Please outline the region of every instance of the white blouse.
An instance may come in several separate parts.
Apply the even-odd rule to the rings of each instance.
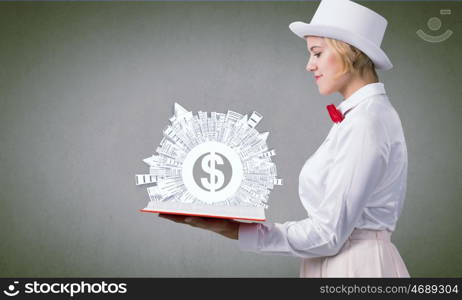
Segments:
[[[334,123],[327,137],[315,153],[305,162],[299,177],[299,197],[308,215],[306,219],[282,223],[241,224],[239,228],[239,242],[241,250],[263,253],[287,255],[309,258],[336,255],[354,229],[365,229],[394,231],[404,203],[406,188],[408,160],[405,139],[400,118],[386,95],[383,83],[378,82],[366,85],[356,91],[338,106],[345,118],[341,123]],[[330,116],[326,110],[326,118]]]

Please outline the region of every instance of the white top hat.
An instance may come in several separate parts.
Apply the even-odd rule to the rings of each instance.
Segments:
[[[310,23],[308,24],[299,21],[291,23],[289,27],[295,34],[302,38],[306,36],[314,36],[327,37],[343,41],[357,48],[367,55],[375,64],[376,69],[385,70],[390,70],[393,66],[388,57],[380,47],[388,23],[385,18],[370,9],[348,0],[322,0],[317,9]]]

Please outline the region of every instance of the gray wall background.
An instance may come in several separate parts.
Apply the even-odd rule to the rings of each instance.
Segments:
[[[299,258],[241,253],[237,243],[211,233],[158,218],[156,214],[139,213],[148,201],[146,188],[134,186],[134,174],[148,172],[142,159],[154,154],[176,100],[190,110],[225,112],[229,109],[244,113],[256,110],[265,116],[257,129],[270,132],[268,144],[279,153],[274,159],[285,185],[274,189],[266,216],[273,222],[302,219],[306,216],[298,198],[298,175],[305,160],[318,148],[332,124],[325,107],[329,103],[340,104],[341,95],[321,96],[310,74],[305,71],[307,56],[304,42],[289,31],[288,24],[295,20],[309,21],[319,3],[303,2],[170,2],[100,2],[0,3],[0,233],[0,276],[130,276],[175,277],[188,276],[248,277],[298,276]],[[462,239],[460,235],[462,203],[461,161],[462,145],[461,123],[462,107],[460,82],[462,66],[462,2],[373,2],[364,4],[388,18],[389,26],[382,45],[396,67],[392,71],[379,72],[379,76],[402,120],[409,152],[408,193],[402,216],[392,239],[403,257],[413,277],[462,276]],[[436,35],[450,28],[455,33],[441,44],[422,41],[415,33],[419,28]],[[443,22],[440,30],[433,32],[426,27],[430,17],[439,17]],[[439,15],[439,9],[452,9],[452,15]]]

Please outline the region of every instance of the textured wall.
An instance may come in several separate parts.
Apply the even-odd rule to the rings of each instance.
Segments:
[[[270,132],[268,144],[279,153],[274,159],[286,184],[273,190],[267,215],[269,220],[279,222],[304,218],[305,214],[298,198],[298,175],[304,162],[318,147],[332,125],[324,106],[341,103],[341,95],[320,96],[311,74],[305,71],[307,56],[304,42],[289,31],[288,23],[298,20],[309,21],[317,6],[316,2],[242,2],[166,3],[82,2],[18,3],[0,2],[0,202],[0,276],[7,276],[298,276],[299,258],[241,253],[237,243],[214,234],[163,220],[152,214],[138,212],[148,201],[145,188],[134,186],[134,174],[146,172],[147,166],[140,160],[153,154],[161,138],[161,129],[167,125],[175,100],[190,110],[225,112],[229,109],[244,113],[256,110],[265,116],[257,129]],[[402,216],[392,238],[402,255],[412,276],[462,276],[462,246],[461,229],[462,194],[461,169],[462,138],[460,120],[462,113],[461,89],[462,45],[461,2],[377,2],[365,3],[389,19],[389,26],[382,45],[396,67],[392,71],[379,72],[379,76],[402,120],[409,152],[408,193]],[[415,34],[419,27],[437,36],[449,28],[455,33],[442,43],[426,43]],[[430,17],[438,17],[443,21],[441,29],[433,32],[426,27]],[[440,9],[452,9],[452,15],[440,15]]]

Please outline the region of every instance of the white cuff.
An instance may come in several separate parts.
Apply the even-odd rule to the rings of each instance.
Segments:
[[[238,238],[240,246],[241,251],[251,251],[256,252],[258,249],[258,229],[260,224],[250,223],[241,223],[239,226]]]

